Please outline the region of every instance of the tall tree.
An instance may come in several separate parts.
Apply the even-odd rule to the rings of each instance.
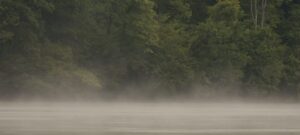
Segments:
[[[280,25],[279,30],[281,33],[281,37],[286,44],[287,48],[286,50],[284,62],[285,66],[284,71],[284,76],[282,80],[282,88],[284,93],[290,96],[297,98],[299,97],[300,87],[300,55],[299,56],[300,48],[299,44],[300,40],[299,39],[300,35],[299,30],[300,32],[300,26],[298,22],[300,19],[300,5],[299,1],[293,0],[291,1],[287,1],[283,6],[284,16],[283,20]]]
[[[240,12],[239,2],[236,0],[219,0],[218,3],[211,7],[210,6],[209,17],[207,21],[199,25],[194,42],[193,43],[190,51],[196,62],[195,67],[199,76],[200,75],[203,83],[205,84],[218,86],[221,87],[232,85],[237,85],[239,79],[242,75],[241,67],[245,64],[246,58],[245,54],[241,52],[239,47],[238,36],[242,30],[240,29],[239,24]]]

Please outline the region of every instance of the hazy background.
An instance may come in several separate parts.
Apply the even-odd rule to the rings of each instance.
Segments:
[[[300,15],[299,0],[67,0],[0,0],[0,99],[4,100],[25,98],[30,99],[79,99],[84,98],[107,99],[122,98],[120,97],[153,99],[160,98],[186,98],[207,99],[223,97],[254,98],[281,98],[295,100],[299,99],[300,64],[299,47]]]

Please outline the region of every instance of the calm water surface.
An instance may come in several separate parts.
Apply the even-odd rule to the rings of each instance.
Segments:
[[[289,135],[300,135],[300,105],[296,104],[248,104],[226,103],[0,103],[0,135],[197,135]]]

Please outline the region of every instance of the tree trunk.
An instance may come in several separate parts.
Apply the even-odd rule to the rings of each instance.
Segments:
[[[255,16],[254,20],[255,30],[257,29],[258,17],[258,8],[257,3],[258,5],[257,0],[254,0],[255,12]]]
[[[266,10],[267,4],[267,0],[262,0],[262,6],[261,4],[262,9],[261,22],[261,27],[263,28],[264,27],[265,19]]]
[[[253,6],[253,0],[250,0],[250,9],[251,15],[251,19],[253,22],[254,25],[255,23],[254,19]]]

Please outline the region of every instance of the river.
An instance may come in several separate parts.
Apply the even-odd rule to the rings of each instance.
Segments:
[[[230,103],[174,103],[170,102],[158,103],[131,103],[127,102],[119,103],[81,103],[77,102],[75,103],[0,103],[0,135],[197,135],[289,135],[300,135],[300,106],[297,104],[278,104]]]

